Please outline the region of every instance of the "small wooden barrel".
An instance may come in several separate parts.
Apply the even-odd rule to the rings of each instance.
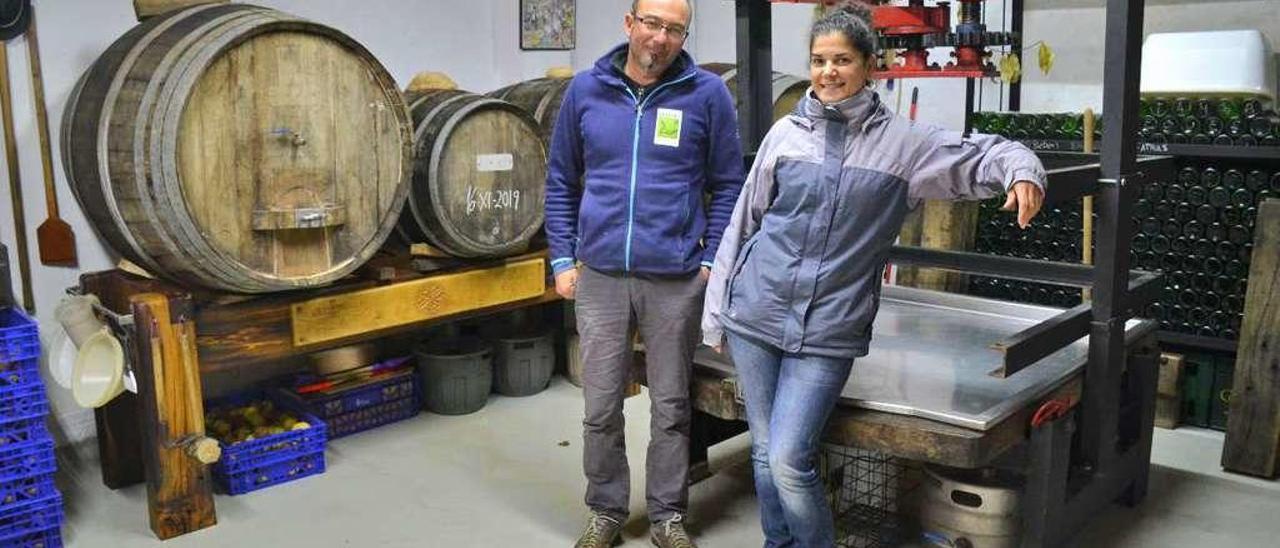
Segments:
[[[777,121],[789,114],[804,95],[811,82],[791,75],[774,71],[772,75],[772,99],[774,107],[773,121]],[[699,66],[721,77],[737,101],[737,65],[726,63],[707,63]]]
[[[412,127],[406,107],[392,77],[367,50],[341,32],[270,9],[240,4],[211,4],[165,13],[134,27],[109,47],[80,79],[64,112],[62,136],[63,165],[78,201],[103,239],[127,259],[171,281],[219,290],[256,293],[323,285],[350,273],[374,253],[391,232],[405,200],[412,161]]]
[[[524,251],[543,223],[546,173],[546,148],[535,121],[520,108],[508,102],[459,90],[438,89],[406,93],[415,125],[416,156],[408,202],[397,226],[400,238],[408,243],[425,242],[453,256],[470,258],[507,256]]]
[[[566,91],[572,79],[548,78],[541,78],[518,83],[490,92],[489,96],[507,101],[521,107],[535,119],[541,128],[544,139],[549,145],[552,139],[553,130]]]

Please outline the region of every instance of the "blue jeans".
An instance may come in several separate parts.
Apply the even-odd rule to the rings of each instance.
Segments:
[[[835,545],[834,524],[817,468],[817,455],[819,438],[847,380],[854,360],[785,353],[777,348],[754,339],[729,333],[728,346],[744,395],[748,422],[752,437],[752,455],[755,486],[760,508],[766,548],[783,547],[828,548]]]

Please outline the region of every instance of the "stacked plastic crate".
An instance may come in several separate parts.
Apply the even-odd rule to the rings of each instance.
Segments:
[[[62,500],[54,482],[56,463],[53,450],[54,443],[45,426],[49,405],[38,370],[40,348],[36,322],[15,307],[2,307],[0,311],[0,546],[41,547],[61,546],[60,527],[63,519]]]

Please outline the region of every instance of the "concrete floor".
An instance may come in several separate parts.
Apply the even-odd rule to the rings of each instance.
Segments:
[[[527,398],[493,397],[482,411],[462,418],[425,414],[401,423],[332,442],[327,450],[327,473],[243,496],[216,496],[218,526],[160,543],[148,529],[145,490],[141,485],[113,492],[101,485],[95,446],[83,445],[61,455],[60,477],[68,518],[62,534],[69,547],[202,546],[342,547],[487,547],[491,546],[570,547],[583,522],[580,419],[581,403],[578,389],[558,377],[546,392]],[[1077,546],[1274,546],[1280,532],[1280,485],[1215,472],[1222,436],[1183,429],[1174,432],[1158,431],[1148,502],[1135,509],[1114,507],[1081,532]],[[741,436],[712,449],[713,477],[692,487],[690,526],[704,547],[746,547],[762,545],[747,457],[748,438]],[[625,528],[626,546],[648,546],[643,496],[643,457],[647,437],[648,399],[643,395],[627,400],[629,453],[632,471],[632,519]]]

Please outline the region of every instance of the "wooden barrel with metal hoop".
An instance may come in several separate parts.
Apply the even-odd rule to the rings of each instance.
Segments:
[[[774,71],[772,75],[772,102],[774,106],[773,121],[777,121],[790,113],[806,92],[810,84],[809,80],[802,79],[791,75]],[[720,76],[724,80],[732,95],[737,99],[737,66],[729,63],[705,63],[699,67]]]
[[[565,93],[572,78],[547,78],[525,81],[490,92],[489,96],[507,101],[521,107],[535,119],[541,128],[543,137],[548,144],[551,142],[553,130]]]
[[[536,122],[523,110],[509,102],[460,90],[432,89],[405,93],[415,127],[416,156],[407,205],[396,228],[401,239],[409,243],[426,243],[450,255],[469,258],[506,256],[524,251],[543,224],[546,170],[546,147]]]
[[[259,293],[323,285],[350,273],[373,255],[392,230],[405,199],[412,160],[412,127],[404,101],[388,71],[363,47],[340,31],[266,8],[240,4],[212,4],[183,9],[148,19],[114,42],[81,77],[64,112],[62,138],[63,164],[78,201],[103,239],[120,254],[149,271],[178,283],[234,292]]]

